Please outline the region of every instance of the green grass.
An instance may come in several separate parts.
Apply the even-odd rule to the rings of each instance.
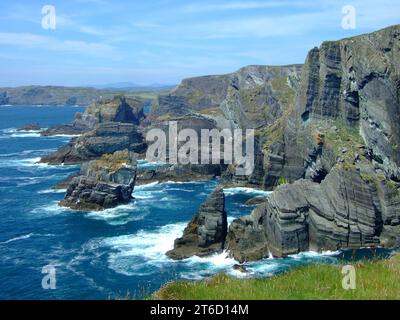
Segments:
[[[303,266],[283,274],[269,278],[253,279],[236,279],[223,274],[218,275],[210,279],[197,282],[173,282],[166,285],[153,295],[151,299],[170,300],[247,300],[306,300],[313,299],[324,300],[328,299],[335,300],[400,300],[400,254],[388,260],[372,261],[366,261],[353,264],[356,270],[356,290],[346,290],[342,288],[343,275],[341,273],[342,265],[311,265]]]

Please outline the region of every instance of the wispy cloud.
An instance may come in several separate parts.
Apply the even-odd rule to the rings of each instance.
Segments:
[[[186,5],[181,8],[182,11],[189,13],[196,13],[213,12],[222,11],[243,10],[284,7],[287,6],[304,6],[304,2],[290,1],[235,1],[234,2],[218,3],[208,3],[206,2]]]
[[[27,33],[2,33],[0,35],[0,45],[15,46],[26,48],[38,48],[44,50],[56,51],[80,54],[98,57],[109,57],[111,58],[117,54],[115,48],[107,44],[96,42],[87,42],[79,40],[61,40],[51,37]]]

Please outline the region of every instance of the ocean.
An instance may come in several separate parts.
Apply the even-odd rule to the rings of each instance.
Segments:
[[[0,106],[0,299],[112,299],[128,297],[137,299],[144,298],[169,281],[182,279],[200,280],[222,271],[238,277],[270,276],[306,263],[337,263],[343,255],[340,251],[320,254],[308,252],[281,259],[268,259],[247,264],[248,273],[244,274],[232,269],[236,262],[224,253],[205,258],[196,257],[177,262],[167,258],[164,253],[172,248],[174,239],[180,236],[187,223],[217,184],[217,181],[180,183],[172,182],[150,184],[136,187],[133,195],[136,199],[129,204],[101,212],[80,213],[58,207],[57,203],[63,198],[65,190],[53,191],[52,186],[74,172],[80,171],[78,166],[53,166],[37,163],[40,157],[53,151],[70,140],[69,136],[41,137],[39,132],[17,132],[16,128],[32,122],[39,122],[43,127],[70,122],[77,111],[84,111],[83,107],[22,106]],[[243,205],[247,200],[258,195],[268,195],[263,191],[245,188],[225,189],[227,212],[230,220],[250,213],[253,208]],[[48,265],[55,266],[57,287],[53,290],[42,288],[42,280],[45,275],[41,270]],[[151,165],[143,162],[139,165]]]

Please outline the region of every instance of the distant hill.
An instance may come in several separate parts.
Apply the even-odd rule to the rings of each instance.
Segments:
[[[141,85],[129,82],[121,82],[117,83],[112,83],[100,85],[95,85],[89,86],[97,89],[106,90],[118,90],[134,92],[141,91],[169,91],[175,88],[178,85],[169,85],[154,83],[156,84],[145,85]]]
[[[106,98],[107,99],[111,98],[115,95],[123,93],[129,97],[137,97],[146,100],[150,100],[155,99],[158,93],[162,91],[168,91],[168,88],[142,88],[137,87],[132,89],[128,88],[123,89],[121,88],[107,88],[77,87],[45,86],[22,86],[24,87],[0,88],[0,105],[77,105],[86,106],[97,100]]]

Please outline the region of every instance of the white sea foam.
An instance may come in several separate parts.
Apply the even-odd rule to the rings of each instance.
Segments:
[[[149,168],[156,168],[165,165],[165,163],[153,162],[149,162],[146,160],[138,160],[138,168],[144,168],[142,169]]]
[[[9,240],[2,242],[0,242],[0,244],[6,244],[11,243],[16,241],[25,240],[30,238],[34,236],[40,236],[51,237],[55,235],[53,234],[42,234],[28,233],[30,234],[23,235],[9,239]]]
[[[47,189],[43,190],[37,192],[40,194],[45,194],[60,193],[64,193],[68,190],[66,189]]]
[[[11,137],[16,138],[34,138],[41,137],[41,136],[40,132],[36,132],[31,131],[33,132],[23,132],[15,133],[11,134]]]
[[[41,206],[33,209],[33,210],[30,212],[36,216],[47,215],[56,215],[62,213],[68,212],[72,212],[72,210],[68,208],[62,207],[61,208],[58,204],[58,201],[52,201],[52,202],[46,205]]]
[[[46,136],[46,138],[53,138],[51,137],[58,138],[70,138],[79,137],[82,135],[80,134],[55,134],[57,135]]]
[[[339,252],[341,251],[324,251],[320,252],[310,251],[306,251],[308,252],[303,252],[296,254],[287,256],[294,259],[299,260],[306,258],[314,258],[336,256],[341,253]]]
[[[224,191],[225,195],[229,196],[239,194],[246,194],[262,196],[267,196],[271,194],[272,192],[263,190],[245,187],[237,187],[235,188],[225,188]]]
[[[140,231],[132,235],[126,235],[103,239],[98,246],[109,248],[111,252],[108,259],[109,267],[119,273],[127,275],[142,275],[160,272],[158,268],[172,262],[165,254],[165,253],[173,248],[174,240],[182,235],[186,223],[178,223],[164,226],[154,231]]]
[[[88,218],[96,220],[101,220],[111,225],[124,225],[132,221],[138,221],[143,219],[147,216],[148,212],[148,208],[139,208],[133,203],[129,203],[131,204],[121,205],[114,208],[108,209],[101,211],[95,211],[84,214]]]

